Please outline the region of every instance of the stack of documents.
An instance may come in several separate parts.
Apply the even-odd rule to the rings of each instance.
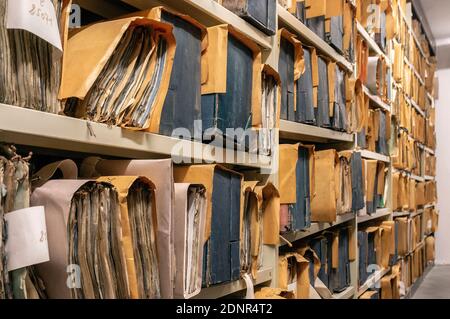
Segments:
[[[102,177],[95,181],[69,179],[48,181],[34,191],[31,200],[31,204],[45,207],[50,260],[37,266],[37,270],[44,283],[47,294],[51,298],[160,298],[160,282],[156,241],[157,221],[155,199],[155,187],[151,181],[144,177],[128,176],[113,176],[111,177]],[[49,173],[48,178],[53,177]]]
[[[204,233],[206,218],[206,209],[207,205],[205,193],[205,188],[201,185],[196,185],[185,183],[177,183],[175,186],[175,213],[176,221],[175,245],[176,265],[174,295],[175,298],[190,298],[196,295],[200,292],[202,284],[202,267],[203,257]]]
[[[28,160],[17,155],[14,147],[0,144],[0,299],[9,298],[27,298],[27,290],[34,291],[34,288],[27,275],[27,265],[11,268],[7,267],[14,264],[10,255],[11,252],[6,250],[8,240],[13,234],[14,230],[8,227],[7,218],[8,214],[26,208],[30,207],[30,191],[29,164]]]
[[[64,58],[63,74],[60,97],[67,100],[65,114],[76,116],[103,123],[138,129],[148,129],[153,132],[159,132],[160,119],[165,97],[167,93],[175,50],[175,43],[171,25],[140,17],[132,17],[92,24],[75,33],[69,38]],[[89,47],[85,43],[94,43]],[[85,65],[80,70],[80,65]]]
[[[20,3],[15,4],[16,1],[0,1],[0,83],[2,83],[0,90],[0,102],[7,104],[39,110],[54,113],[60,112],[61,108],[61,104],[57,98],[60,83],[61,71],[61,60],[62,54],[58,49],[43,39],[28,31],[19,29],[7,29],[8,11],[8,7],[20,6]],[[57,22],[61,19],[63,1],[59,0],[52,0],[56,13]],[[61,23],[60,29],[64,28]]]

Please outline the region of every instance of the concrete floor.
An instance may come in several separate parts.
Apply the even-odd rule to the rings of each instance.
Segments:
[[[450,265],[435,265],[431,270],[420,285],[417,290],[412,299],[450,299]]]

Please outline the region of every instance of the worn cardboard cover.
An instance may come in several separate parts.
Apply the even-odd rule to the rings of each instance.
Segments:
[[[158,224],[157,239],[159,262],[161,289],[161,298],[171,298],[173,295],[173,282],[175,267],[174,242],[174,216],[173,211],[174,189],[172,170],[172,163],[171,159],[156,160],[107,160],[96,157],[89,157],[84,160],[81,166],[80,175],[84,177],[95,177],[112,175],[117,176],[123,175],[130,176],[145,176],[155,184],[156,206]]]
[[[208,38],[208,44],[202,60],[202,69],[206,69],[207,74],[202,73],[202,94],[227,93],[227,72],[228,40],[228,35],[232,36],[249,48],[253,53],[253,68],[252,81],[253,85],[252,94],[252,127],[260,127],[262,123],[261,112],[261,72],[262,60],[260,47],[245,35],[231,25],[225,24],[207,28]]]
[[[50,180],[42,186],[36,189],[31,196],[31,206],[44,206],[45,208],[47,234],[49,250],[50,261],[35,266],[39,275],[46,284],[46,291],[49,298],[70,299],[72,294],[66,284],[67,279],[68,253],[68,220],[72,197],[76,191],[89,181],[87,180]]]
[[[176,183],[191,183],[204,185],[206,190],[207,209],[206,213],[205,232],[205,242],[210,238],[211,230],[212,199],[213,189],[214,170],[218,169],[228,171],[232,173],[241,177],[241,180],[243,180],[243,176],[238,173],[228,169],[220,165],[212,164],[210,165],[202,165],[180,166],[174,167],[173,173],[174,175],[174,179]],[[242,221],[243,209],[243,200],[241,200],[241,210],[240,215]]]
[[[122,248],[124,252],[126,261],[128,280],[130,289],[131,297],[135,299],[140,297],[138,289],[136,267],[137,267],[134,253],[133,242],[130,218],[128,211],[128,196],[130,187],[138,180],[147,184],[151,190],[151,197],[155,199],[155,185],[148,179],[143,177],[129,176],[103,176],[97,179],[98,182],[108,183],[114,186],[117,191],[120,205],[121,215],[122,241]],[[157,229],[157,218],[156,203],[153,199],[152,204],[152,216],[154,232],[156,235]]]
[[[149,118],[142,129],[147,129],[152,132],[159,132],[159,123],[163,105],[168,89],[175,51],[175,41],[172,31],[172,25],[140,17],[126,18],[95,23],[74,32],[69,39],[64,53],[61,86],[59,94],[59,98],[63,100],[72,97],[84,99],[112,55],[127,29],[133,26],[145,26],[154,30],[153,34],[156,36],[161,36],[166,40],[168,59],[161,80],[161,86],[157,93],[157,96],[151,112]],[[150,81],[150,76],[147,76],[144,85]],[[86,43],[95,43],[95,46],[86,45]],[[138,103],[137,99],[132,103]]]
[[[196,259],[191,260],[192,267],[195,263],[198,270],[197,278],[191,278],[191,280],[196,280],[195,290],[193,292],[189,293],[186,283],[187,272],[190,266],[187,251],[187,245],[191,245],[188,236],[188,214],[189,188],[192,186],[200,186],[187,183],[176,183],[174,189],[175,193],[174,212],[176,222],[174,226],[176,228],[175,233],[174,244],[176,259],[176,263],[174,289],[174,298],[190,298],[198,294],[201,290],[202,276],[203,248],[204,238],[203,240],[206,214],[206,199],[203,200],[204,203],[199,205],[199,223],[198,228],[200,232],[198,239],[198,243],[197,247],[192,247],[193,251],[193,256],[196,256]]]
[[[337,199],[336,188],[336,179],[335,170],[338,162],[338,158],[336,150],[330,149],[331,150],[316,151],[314,155],[314,160],[315,164],[314,171],[314,178],[312,182],[314,183],[314,194],[312,194],[311,205],[311,221],[320,222],[331,222],[336,221],[336,203]]]

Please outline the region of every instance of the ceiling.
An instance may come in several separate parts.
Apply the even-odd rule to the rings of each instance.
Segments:
[[[438,42],[444,39],[450,39],[450,0],[420,0],[421,6],[425,15],[431,30],[436,41]]]
[[[450,68],[450,0],[419,0],[423,13],[428,23],[428,26],[435,40],[437,48],[438,68]]]

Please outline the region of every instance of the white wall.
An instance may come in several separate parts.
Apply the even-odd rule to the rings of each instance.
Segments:
[[[444,69],[437,72],[439,79],[439,98],[436,102],[436,123],[437,145],[436,155],[437,157],[437,179],[438,202],[437,207],[440,213],[439,220],[439,228],[436,237],[436,264],[450,264],[450,69]]]

